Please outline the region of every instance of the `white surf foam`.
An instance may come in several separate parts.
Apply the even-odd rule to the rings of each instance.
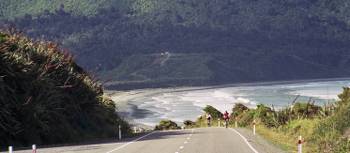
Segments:
[[[235,103],[242,103],[252,108],[256,107],[257,104],[262,103],[270,106],[272,104],[276,107],[283,107],[294,99],[296,94],[303,96],[300,100],[306,100],[310,97],[321,99],[336,99],[338,94],[340,94],[343,86],[349,86],[350,81],[328,81],[326,82],[296,83],[289,84],[269,85],[246,86],[236,87],[229,87],[212,89],[175,92],[162,93],[154,95],[137,98],[132,100],[132,103],[140,109],[146,109],[155,114],[147,116],[143,119],[139,119],[136,121],[149,125],[155,125],[162,119],[170,119],[179,122],[179,123],[186,119],[194,120],[203,113],[202,110],[206,105],[210,105],[223,112],[227,110],[230,112]]]

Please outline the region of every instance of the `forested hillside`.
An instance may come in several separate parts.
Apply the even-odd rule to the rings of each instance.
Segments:
[[[5,0],[0,2],[2,25],[14,26],[33,37],[55,41],[72,50],[79,64],[93,72],[110,85],[140,87],[152,84],[153,86],[192,85],[258,81],[340,77],[350,76],[350,72],[345,65],[350,64],[349,52],[350,30],[350,2],[341,0],[220,0],[90,0],[86,1],[58,0],[45,1],[39,0]],[[181,63],[181,68],[175,63]]]

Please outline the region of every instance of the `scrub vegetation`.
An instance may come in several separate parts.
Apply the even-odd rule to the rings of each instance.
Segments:
[[[350,123],[348,122],[350,119],[350,88],[346,87],[339,96],[339,101],[322,106],[315,105],[313,102],[296,102],[285,108],[279,110],[275,110],[274,107],[270,107],[260,104],[255,108],[249,108],[242,104],[237,104],[233,107],[229,123],[230,127],[235,127],[235,122],[237,122],[238,127],[253,128],[254,119],[256,123],[256,130],[260,135],[289,152],[297,152],[297,143],[299,135],[303,137],[303,150],[308,153],[316,152],[335,153],[347,153],[350,149]],[[185,121],[186,128],[201,127],[207,127],[207,122],[204,114],[195,122]],[[223,126],[222,117],[214,117],[212,121],[212,126],[218,126],[219,121]],[[211,106],[207,106],[204,110],[210,110],[205,112],[215,116],[217,110]]]
[[[85,71],[74,62],[73,56],[53,43],[41,41],[34,41],[14,32],[0,32],[0,138],[0,147],[7,147],[8,145],[21,146],[27,146],[32,144],[36,144],[40,145],[47,144],[68,143],[86,141],[98,138],[108,138],[114,136],[117,132],[118,125],[122,125],[124,131],[129,131],[128,124],[119,117],[116,113],[116,107],[113,101],[104,95],[101,85]]]

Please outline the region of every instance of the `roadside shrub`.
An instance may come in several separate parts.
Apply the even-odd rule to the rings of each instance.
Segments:
[[[307,103],[295,103],[293,106],[293,112],[292,110],[295,119],[296,117],[301,118],[308,118],[315,117],[319,116],[320,112],[322,109],[321,107],[313,104]]]
[[[249,108],[244,105],[240,103],[237,103],[232,109],[231,118],[234,118],[249,110]]]
[[[316,141],[319,146],[319,150],[327,150],[331,152],[336,152],[336,150],[340,151],[344,149],[345,148],[349,148],[349,144],[348,139],[349,135],[344,135],[346,130],[350,129],[350,92],[349,88],[344,88],[344,89],[343,93],[339,95],[340,101],[336,103],[338,107],[336,107],[335,114],[327,118],[320,123],[316,129],[314,134],[314,141]]]
[[[276,117],[276,112],[271,109],[271,108],[264,105],[263,104],[259,104],[255,110],[254,118],[255,118],[261,121],[265,126],[270,127],[278,127],[279,125],[279,123]]]
[[[176,129],[180,129],[176,123],[170,120],[161,120],[159,124],[155,127],[155,130],[169,130]]]
[[[254,119],[255,114],[255,110],[250,110],[248,111],[247,111],[242,114],[238,117],[238,122],[240,126],[248,126],[252,124]]]
[[[222,118],[223,114],[215,108],[209,105],[207,105],[203,110],[204,112],[211,115],[213,119],[215,119]]]
[[[196,123],[190,120],[186,120],[185,119],[184,124],[186,128],[191,128],[196,126]]]

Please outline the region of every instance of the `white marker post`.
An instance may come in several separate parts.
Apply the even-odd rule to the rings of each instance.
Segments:
[[[253,124],[253,134],[256,135],[256,121],[254,119]]]
[[[236,116],[235,121],[235,128],[237,128],[238,127],[237,118]]]
[[[298,153],[302,153],[302,142],[303,144],[302,140],[302,136],[299,136],[298,145]]]
[[[119,133],[118,137],[119,135],[119,140],[123,139],[122,138],[122,137],[121,133],[122,135],[121,130],[121,125],[119,125]]]
[[[8,151],[9,149],[9,153],[13,153],[13,146],[9,146]]]
[[[137,127],[134,127],[134,133],[137,133]]]
[[[218,127],[221,127],[220,123],[220,119],[218,119]]]
[[[32,147],[32,153],[36,153],[37,148],[35,144],[33,144]]]

